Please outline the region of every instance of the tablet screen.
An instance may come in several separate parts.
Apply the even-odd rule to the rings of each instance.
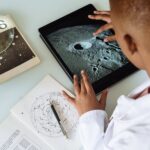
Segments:
[[[125,57],[122,53],[121,50],[116,42],[111,42],[107,43],[103,41],[106,36],[112,35],[111,31],[106,31],[96,36],[93,36],[93,32],[95,32],[99,27],[99,25],[77,25],[79,26],[67,27],[63,28],[56,31],[48,35],[48,39],[51,43],[59,55],[60,55],[64,62],[68,67],[70,71],[74,74],[80,74],[80,71],[84,69],[88,74],[92,83],[115,71],[119,68],[128,63],[127,59]]]
[[[97,9],[92,5],[90,4],[82,8],[47,25],[39,29],[40,34],[43,40],[46,44],[51,52],[60,64],[66,73],[71,79],[74,74],[80,75],[81,70],[86,70],[89,76],[91,82],[96,93],[98,93],[109,86],[124,78],[137,70],[127,59],[123,54],[117,43],[118,42],[104,42],[104,38],[113,34],[114,34],[113,30],[105,31],[96,36],[93,36],[93,32],[94,32],[106,23],[106,22],[99,20],[90,20],[88,17],[89,14],[93,14],[93,11]]]

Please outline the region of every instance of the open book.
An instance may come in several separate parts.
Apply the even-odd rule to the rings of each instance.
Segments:
[[[16,25],[13,20],[9,15],[3,16],[0,15],[0,82],[3,82],[25,71],[38,64],[40,61],[36,54],[35,54],[33,50],[30,46],[28,42],[27,42],[19,29]]]
[[[1,124],[0,129],[0,150],[58,150],[81,150],[82,148],[81,144],[80,144],[78,132],[77,128],[78,124],[78,114],[74,107],[70,104],[66,100],[61,93],[62,89],[71,95],[73,95],[68,91],[61,85],[51,77],[48,75],[31,91],[18,103],[11,109],[11,114],[6,121]],[[67,139],[63,134],[61,129],[51,108],[49,104],[53,104],[60,118],[62,124],[69,138]]]

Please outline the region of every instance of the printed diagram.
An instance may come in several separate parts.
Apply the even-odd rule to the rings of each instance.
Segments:
[[[77,112],[74,108],[74,107],[70,105],[64,97],[58,92],[51,92],[44,95],[37,97],[32,105],[31,110],[31,118],[33,125],[37,131],[37,132],[50,137],[62,136],[63,135],[61,131],[60,127],[51,109],[50,104],[53,104],[55,107],[57,112],[68,135],[72,135],[72,132],[76,130],[76,128],[78,120],[78,116]]]

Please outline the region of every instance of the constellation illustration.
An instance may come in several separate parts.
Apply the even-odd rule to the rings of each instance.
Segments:
[[[50,104],[52,104],[54,105],[59,116],[61,120],[61,122],[66,131],[68,135],[71,135],[76,129],[76,128],[78,121],[78,116],[77,112],[67,101],[62,95],[61,93],[57,92],[51,92],[35,98],[35,100],[32,105],[31,110],[31,118],[33,125],[37,131],[37,132],[50,137],[54,137],[61,136],[63,135],[61,131],[60,127],[51,109]]]

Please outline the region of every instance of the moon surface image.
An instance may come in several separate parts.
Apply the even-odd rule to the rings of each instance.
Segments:
[[[93,36],[93,32],[94,32],[100,27],[97,25],[82,25],[78,26],[68,27],[61,29],[60,29],[48,35],[48,38],[50,42],[54,48],[68,67],[73,74],[75,74],[80,75],[80,71],[84,69],[85,70],[86,70],[90,78],[91,82],[94,82],[100,79],[118,69],[127,63],[128,63],[128,61],[122,53],[121,50],[116,42],[104,42],[104,38],[110,35],[112,35],[112,31],[105,31],[100,34],[96,36]]]

